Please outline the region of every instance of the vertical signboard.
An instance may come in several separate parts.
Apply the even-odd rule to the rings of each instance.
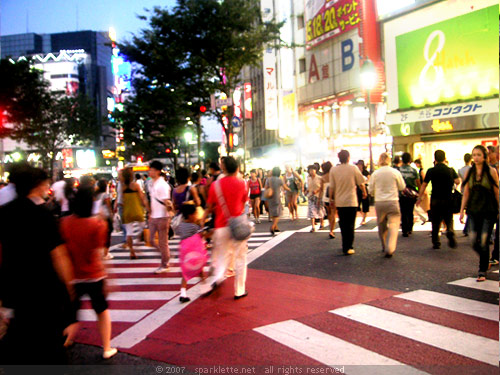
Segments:
[[[244,86],[244,103],[245,115],[245,119],[252,119],[252,88],[251,83],[245,83]]]
[[[233,99],[234,117],[241,119],[242,117],[242,112],[241,93],[241,89],[240,87],[236,87],[233,93]]]
[[[276,68],[276,52],[274,48],[267,48],[264,52],[263,56],[264,84],[265,117],[265,128],[268,130],[278,130],[278,104],[277,91]],[[273,0],[261,0],[262,18],[264,22],[272,21],[274,14],[274,4]]]

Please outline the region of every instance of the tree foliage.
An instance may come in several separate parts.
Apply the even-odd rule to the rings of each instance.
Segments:
[[[120,45],[123,53],[138,66],[136,85],[136,95],[128,105],[134,105],[136,116],[150,118],[146,114],[157,111],[165,115],[161,122],[151,123],[150,131],[166,135],[167,133],[178,134],[186,127],[185,117],[192,117],[194,124],[199,124],[199,106],[204,105],[208,107],[211,93],[224,92],[229,98],[233,89],[242,83],[240,79],[241,70],[246,66],[259,64],[265,47],[279,39],[279,30],[282,25],[275,22],[262,22],[259,0],[179,0],[173,9],[155,7],[147,17],[143,15],[142,19],[148,20],[149,26],[130,40]],[[217,111],[212,112],[223,126],[222,114],[230,115],[231,107],[224,113]],[[132,123],[123,119],[125,133]]]
[[[84,94],[73,98],[49,91],[48,84],[43,78],[42,72],[31,67],[28,61],[13,63],[4,59],[0,63],[0,79],[2,83],[0,91],[0,106],[5,112],[6,121],[11,125],[2,135],[25,143],[33,149],[39,151],[44,165],[52,170],[57,151],[67,145],[90,145],[97,137],[99,133],[96,108]]]

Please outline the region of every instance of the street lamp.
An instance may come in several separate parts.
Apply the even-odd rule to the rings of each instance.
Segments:
[[[367,58],[364,62],[361,68],[361,84],[363,89],[366,90],[367,100],[367,104],[369,112],[369,146],[370,168],[370,174],[372,174],[374,169],[373,166],[372,136],[372,129],[371,122],[372,114],[370,98],[370,94],[371,90],[375,87],[377,76],[373,62]]]
[[[188,132],[184,133],[184,137],[186,142],[185,157],[185,163],[187,166],[188,162],[188,154],[189,146],[193,138],[193,134],[191,132],[187,131]]]

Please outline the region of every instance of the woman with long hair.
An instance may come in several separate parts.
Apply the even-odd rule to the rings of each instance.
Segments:
[[[293,169],[290,165],[286,165],[286,171],[283,177],[284,184],[291,190],[286,192],[286,201],[288,205],[290,216],[292,221],[297,220],[298,218],[297,197],[299,192],[302,188],[303,183],[300,177]]]
[[[362,218],[361,225],[366,225],[366,218],[369,211],[369,207],[370,195],[363,199],[362,194],[361,188],[357,187],[358,206],[358,212],[361,212]],[[364,160],[358,160],[357,164],[356,164],[365,179],[365,188],[367,188],[369,179],[370,178],[370,174],[366,167]]]
[[[112,217],[113,219],[110,196],[108,193],[108,180],[102,179],[98,181],[96,190],[95,195],[92,214],[98,217],[107,222],[108,226],[108,230],[106,240],[106,245],[104,249],[104,259],[108,260],[113,259],[113,255],[109,254],[109,249],[111,242],[111,235],[113,228],[113,224]]]
[[[477,252],[480,258],[478,276],[476,281],[481,282],[486,281],[486,274],[489,267],[489,240],[491,236],[494,224],[498,221],[499,196],[498,175],[495,168],[488,165],[488,152],[485,147],[481,145],[476,145],[472,152],[473,164],[462,184],[464,191],[460,214],[460,221],[464,224],[464,216],[466,212],[470,221],[470,227],[472,244],[473,250]]]
[[[334,201],[330,202],[329,196],[329,192],[330,178],[329,174],[332,167],[332,163],[328,161],[320,165],[324,175],[321,176],[323,183],[323,192],[322,197],[323,195],[322,201],[325,208],[330,227],[329,238],[334,239],[335,237],[334,231],[335,227],[336,214],[336,210]]]
[[[253,168],[250,172],[250,177],[247,184],[248,185],[248,189],[250,193],[250,202],[253,214],[255,219],[255,223],[260,224],[260,201],[262,190],[262,182],[257,175],[257,171]]]
[[[143,232],[145,218],[144,209],[148,210],[149,213],[148,203],[142,190],[134,179],[131,168],[125,168],[122,173],[123,183],[122,191],[123,197],[123,223],[126,229],[127,238],[126,239],[130,252],[130,259],[137,259],[133,246],[134,224],[140,227],[139,233]]]

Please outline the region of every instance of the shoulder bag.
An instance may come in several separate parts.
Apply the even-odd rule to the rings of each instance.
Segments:
[[[229,209],[224,198],[222,190],[220,185],[220,181],[215,182],[215,190],[217,197],[218,203],[220,204],[225,217],[228,219],[228,224],[231,236],[234,240],[239,241],[244,241],[250,237],[254,230],[254,225],[248,219],[247,215],[244,213],[238,216],[231,216]]]

